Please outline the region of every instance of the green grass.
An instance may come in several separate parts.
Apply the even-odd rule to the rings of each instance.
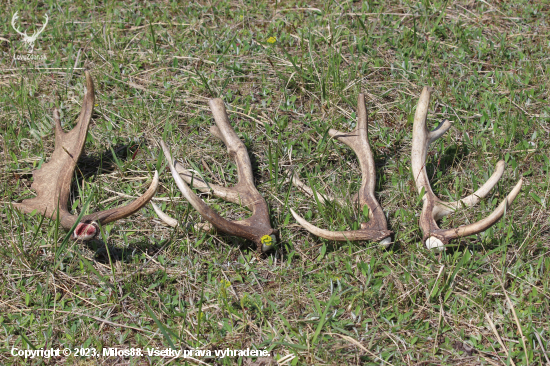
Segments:
[[[108,358],[64,357],[28,360],[10,356],[10,349],[102,348],[266,349],[285,365],[339,364],[384,365],[546,365],[550,356],[550,308],[550,226],[548,200],[550,160],[550,107],[547,102],[550,83],[548,5],[541,1],[455,1],[389,2],[221,1],[190,4],[174,2],[52,1],[5,4],[0,25],[0,196],[0,363],[7,365],[38,364],[166,365],[171,359],[158,357]],[[96,105],[84,155],[79,162],[70,203],[74,213],[111,208],[143,192],[156,169],[160,171],[161,185],[154,201],[172,216],[185,223],[202,222],[200,215],[183,199],[172,180],[157,142],[161,137],[171,146],[174,155],[218,185],[236,183],[236,169],[224,146],[207,133],[213,121],[206,102],[212,97],[224,98],[234,127],[251,154],[257,187],[268,202],[273,226],[281,232],[279,251],[263,258],[243,239],[164,227],[149,205],[132,217],[102,227],[102,238],[86,244],[71,242],[53,220],[17,213],[9,203],[33,196],[31,171],[47,161],[53,150],[52,109],[61,108],[65,129],[74,125],[84,91],[83,67],[91,70],[96,87]],[[461,210],[442,221],[441,227],[454,227],[479,220],[491,212],[522,176],[525,186],[504,218],[487,232],[460,240],[441,255],[425,250],[418,222],[421,206],[410,168],[412,120],[420,91],[425,84],[435,87],[429,114],[430,127],[447,117],[454,125],[430,150],[428,170],[434,192],[445,200],[455,200],[472,192],[490,176],[499,158],[508,162],[502,180],[476,208]],[[288,212],[291,207],[317,226],[334,230],[351,230],[364,220],[362,211],[336,204],[320,205],[288,184],[288,171],[299,170],[301,178],[321,193],[347,199],[358,190],[361,180],[357,157],[348,147],[329,138],[327,129],[353,130],[357,93],[367,92],[371,144],[377,166],[377,194],[396,238],[394,247],[381,251],[375,243],[335,243],[312,236],[296,224]],[[34,52],[47,60],[35,62],[13,61],[13,55],[23,53],[21,38],[11,27],[11,15],[19,10],[20,30],[31,34],[49,13],[49,23],[36,42]],[[249,215],[247,209],[209,197],[203,198],[224,216],[233,219]],[[229,357],[222,359],[196,358],[215,365],[250,364],[255,358]],[[198,364],[196,360],[177,359],[171,364]]]

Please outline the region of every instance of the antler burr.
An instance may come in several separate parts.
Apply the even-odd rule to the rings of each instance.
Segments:
[[[364,94],[359,94],[358,98],[357,127],[353,132],[345,133],[332,129],[329,130],[329,135],[347,145],[355,152],[358,157],[362,173],[362,183],[356,199],[361,207],[367,206],[369,210],[369,221],[361,224],[361,229],[349,231],[331,231],[319,228],[305,220],[293,210],[291,208],[291,213],[301,226],[313,234],[329,240],[342,241],[349,241],[366,240],[379,241],[381,245],[388,246],[391,242],[391,237],[392,231],[387,229],[387,222],[383,211],[374,194],[376,179],[376,172],[374,160],[368,140],[368,133],[367,112]],[[293,173],[292,178],[293,183],[305,192],[313,196],[312,190],[297,179]]]
[[[430,144],[442,136],[453,125],[448,120],[444,120],[433,131],[428,132],[426,121],[430,96],[434,89],[425,86],[419,100],[415,115],[413,127],[412,152],[411,158],[412,164],[412,169],[418,192],[423,193],[423,208],[420,219],[420,225],[424,235],[423,239],[428,249],[435,248],[441,250],[453,239],[479,233],[487,229],[499,220],[518,194],[521,188],[523,181],[522,177],[513,189],[497,208],[487,217],[475,223],[448,229],[440,229],[435,222],[462,206],[473,206],[486,196],[499,180],[504,172],[505,163],[501,160],[497,164],[494,172],[487,182],[474,193],[456,202],[443,202],[434,194],[430,185],[426,171],[426,163],[427,151]]]
[[[62,130],[58,109],[54,110],[53,115],[55,123],[55,149],[49,162],[43,164],[41,168],[32,172],[34,180],[31,186],[37,193],[36,197],[24,200],[20,203],[14,203],[15,207],[25,213],[31,213],[35,210],[54,220],[59,216],[61,226],[68,231],[73,227],[79,217],[70,213],[67,207],[72,179],[77,162],[83,150],[94,104],[94,85],[90,73],[86,70],[86,93],[82,105],[82,109],[76,126],[68,133]],[[73,232],[73,238],[80,240],[89,240],[95,237],[99,231],[98,223],[105,224],[130,216],[141,208],[154,196],[159,182],[158,174],[156,171],[151,185],[143,195],[127,205],[83,216]]]
[[[228,153],[234,160],[237,166],[238,182],[235,186],[230,188],[207,183],[187,170],[178,162],[173,159],[166,144],[162,140],[160,143],[170,168],[173,177],[178,187],[184,196],[199,213],[215,228],[219,231],[253,241],[261,250],[265,252],[271,249],[275,241],[277,231],[271,228],[267,204],[254,185],[251,163],[246,147],[236,134],[230,124],[223,101],[219,99],[210,99],[209,105],[217,125],[210,128],[210,132],[227,146]],[[220,216],[217,212],[206,205],[191,189],[188,185],[192,183],[200,192],[212,192],[215,196],[230,202],[244,205],[251,209],[253,215],[248,218],[238,221],[230,221]],[[172,227],[176,222],[154,206],[155,210],[161,219]],[[203,224],[202,229],[208,229]]]

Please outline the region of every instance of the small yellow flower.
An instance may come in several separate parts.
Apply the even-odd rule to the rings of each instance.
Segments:
[[[95,104],[95,107],[98,107],[98,104]]]
[[[224,289],[229,287],[231,286],[231,282],[230,282],[226,280],[222,279],[220,282],[222,286],[223,289],[224,287]]]
[[[271,44],[275,43],[277,39],[274,37],[269,37],[267,40],[267,42]]]
[[[260,240],[262,244],[268,246],[272,245],[272,241],[273,241],[270,235],[263,235]]]

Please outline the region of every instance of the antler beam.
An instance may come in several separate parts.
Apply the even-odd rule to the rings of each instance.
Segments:
[[[420,225],[423,232],[425,244],[429,249],[436,248],[440,250],[453,239],[479,233],[487,229],[499,220],[518,194],[521,188],[523,181],[522,177],[513,189],[492,214],[476,223],[449,229],[440,229],[436,221],[453,212],[461,206],[473,206],[486,196],[499,180],[504,172],[505,161],[499,161],[496,166],[495,171],[486,183],[474,193],[456,202],[443,202],[432,191],[426,171],[426,165],[427,151],[430,144],[442,136],[453,125],[447,119],[429,133],[426,124],[430,96],[434,89],[428,87],[424,87],[416,110],[413,127],[412,152],[412,169],[418,192],[424,191],[423,202],[423,208],[420,219]]]
[[[349,241],[366,240],[379,241],[384,246],[388,246],[391,242],[391,237],[392,231],[387,229],[387,222],[382,209],[375,197],[374,193],[376,181],[376,172],[374,160],[368,140],[368,133],[367,112],[364,94],[359,94],[358,100],[357,127],[353,132],[345,133],[332,129],[329,130],[329,135],[349,146],[358,156],[362,173],[362,182],[361,187],[356,197],[361,207],[367,206],[369,209],[369,221],[361,224],[361,229],[349,231],[331,231],[319,228],[305,220],[293,210],[291,208],[291,213],[301,226],[313,234],[329,240],[342,241]],[[313,195],[311,189],[297,179],[293,174],[292,179],[293,183],[306,193]]]
[[[230,124],[223,101],[219,99],[210,99],[209,105],[217,125],[210,128],[210,132],[227,146],[228,153],[234,160],[237,166],[238,178],[238,183],[231,188],[209,184],[197,177],[187,170],[178,162],[173,159],[166,144],[162,140],[160,143],[170,168],[173,177],[178,187],[184,196],[199,213],[214,227],[219,231],[253,241],[260,248],[265,252],[271,249],[275,241],[277,231],[271,228],[267,204],[254,185],[251,163],[246,147],[236,134]],[[244,205],[251,209],[253,215],[248,218],[238,221],[230,221],[223,218],[215,211],[206,205],[191,189],[188,185],[192,183],[201,192],[211,192],[216,196],[230,202]],[[174,227],[175,221],[164,214],[159,214],[160,219]],[[156,211],[160,211],[157,206]]]
[[[35,210],[52,219],[57,219],[59,213],[60,223],[64,229],[69,230],[73,227],[79,217],[70,213],[67,206],[69,198],[72,179],[77,162],[83,150],[94,104],[94,85],[90,73],[86,70],[86,92],[82,105],[82,109],[76,126],[68,133],[62,130],[58,109],[54,110],[53,116],[55,123],[55,148],[52,156],[48,163],[44,163],[40,169],[33,171],[34,181],[31,186],[37,193],[36,197],[24,200],[20,203],[14,203],[15,207],[25,213],[31,213]],[[107,210],[83,216],[73,232],[73,238],[80,240],[89,240],[95,237],[99,231],[98,223],[105,224],[130,216],[141,208],[154,196],[159,182],[158,173],[155,172],[153,180],[147,191],[140,197],[128,205]]]

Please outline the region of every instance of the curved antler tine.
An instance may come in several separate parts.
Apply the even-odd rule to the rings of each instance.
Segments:
[[[472,194],[458,201],[448,203],[441,201],[433,192],[426,171],[426,166],[427,151],[430,144],[445,133],[451,126],[450,121],[444,121],[435,129],[428,133],[426,122],[430,96],[433,89],[425,86],[419,99],[414,119],[411,158],[412,171],[419,194],[424,190],[423,207],[419,223],[424,235],[425,244],[430,249],[435,248],[442,251],[445,245],[455,238],[476,234],[487,229],[499,220],[503,215],[506,209],[513,201],[521,189],[522,178],[516,185],[512,191],[493,213],[487,217],[475,223],[450,229],[440,229],[436,221],[454,211],[462,205],[471,206],[479,202],[481,198],[485,197],[500,179],[504,171],[504,161],[499,161],[496,166],[495,171],[485,184]]]
[[[156,204],[151,201],[151,204],[155,212],[162,221],[168,225],[175,228],[179,225],[178,221],[174,219],[162,211]]]
[[[364,94],[359,94],[358,98],[357,115],[357,125],[355,131],[348,133],[343,133],[334,129],[329,129],[329,135],[334,138],[344,143],[352,149],[358,157],[361,168],[362,176],[362,183],[358,195],[359,205],[369,207],[369,222],[361,224],[361,229],[352,231],[336,232],[321,229],[311,224],[292,211],[294,217],[302,226],[312,233],[316,235],[327,239],[339,241],[358,240],[381,240],[380,244],[386,246],[391,243],[391,231],[387,230],[387,222],[384,214],[374,194],[376,181],[376,170],[373,156],[368,140],[368,129],[367,112]]]
[[[362,240],[367,241],[380,241],[380,244],[384,246],[391,244],[391,236],[392,232],[388,230],[373,230],[367,229],[344,231],[331,231],[319,228],[303,218],[292,209],[290,209],[292,215],[299,224],[311,233],[315,235],[329,240],[340,241],[358,241]]]
[[[83,217],[82,222],[96,221],[102,224],[106,224],[112,222],[125,218],[135,213],[148,203],[155,194],[158,187],[159,181],[158,171],[155,171],[152,183],[144,194],[125,206],[114,208],[107,210],[94,213]]]
[[[317,191],[315,192],[308,186],[300,180],[296,172],[290,172],[291,177],[291,181],[293,184],[295,186],[308,195],[313,198],[315,197],[315,193],[317,194],[317,198],[319,202],[323,204],[327,201],[337,202],[341,205],[345,204],[344,200],[336,199],[332,196],[328,194],[323,195]]]
[[[415,115],[413,126],[412,155],[411,163],[414,177],[419,194],[423,189],[426,193],[422,199],[426,199],[433,194],[427,175],[425,167],[429,142],[433,141],[437,138],[442,136],[451,126],[451,122],[445,121],[432,132],[439,131],[441,133],[435,133],[430,137],[426,124],[429,102],[433,88],[424,87],[419,100]]]
[[[258,237],[242,226],[227,220],[222,217],[215,211],[208,206],[194,193],[180,176],[176,170],[169,150],[164,141],[160,141],[161,148],[162,148],[169,165],[172,175],[178,187],[184,196],[197,211],[218,230],[231,235],[236,235],[256,242],[258,241]]]
[[[162,211],[157,205],[152,202],[151,203],[152,205],[154,210],[161,220],[162,221],[169,226],[176,228],[175,227],[179,226],[179,225],[178,221],[174,219]],[[208,223],[198,223],[193,225],[194,229],[198,231],[202,230],[203,231],[208,232],[213,230],[214,229],[212,225],[211,224],[207,222]]]
[[[176,170],[184,180],[188,184],[192,184],[194,188],[195,188],[204,193],[213,193],[217,197],[233,203],[244,205],[250,204],[248,197],[244,196],[237,191],[233,188],[229,188],[213,184],[207,184],[204,180],[183,167],[180,163],[176,161],[174,165]]]
[[[428,145],[429,145],[441,137],[452,127],[452,123],[448,120],[443,120],[435,129],[428,133]],[[424,120],[426,119],[425,117]]]
[[[486,230],[500,220],[500,219],[519,193],[521,189],[523,181],[522,177],[508,195],[490,215],[483,219],[471,224],[466,225],[453,229],[442,230],[438,232],[438,236],[442,236],[449,240],[457,238],[476,234]],[[429,240],[431,245],[437,245],[437,238],[429,237],[427,240],[427,246]]]
[[[436,221],[455,211],[463,205],[467,207],[470,207],[476,204],[489,193],[492,188],[498,183],[504,172],[505,162],[501,160],[497,164],[494,172],[488,180],[474,193],[460,200],[452,202],[438,202],[433,209],[433,216]]]

